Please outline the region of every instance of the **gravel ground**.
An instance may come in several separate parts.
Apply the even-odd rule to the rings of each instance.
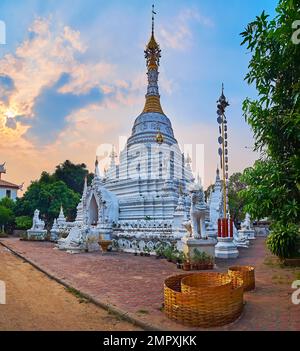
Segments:
[[[29,330],[101,330],[112,331],[116,330],[120,331],[139,330],[137,327],[110,314],[105,310],[98,307],[82,298],[51,279],[30,265],[14,255],[8,250],[0,246],[0,280],[4,281],[6,285],[6,305],[0,304],[0,331]]]

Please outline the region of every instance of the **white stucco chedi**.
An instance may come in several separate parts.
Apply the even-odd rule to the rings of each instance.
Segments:
[[[186,235],[186,228],[191,227],[193,239],[202,241],[208,235],[213,243],[217,233],[217,220],[222,214],[222,192],[219,171],[217,170],[215,186],[208,202],[205,202],[202,186],[194,180],[191,168],[191,159],[182,153],[176,140],[170,119],[166,115],[161,107],[158,83],[160,51],[153,32],[145,51],[147,66],[148,85],[143,112],[135,119],[132,129],[131,135],[116,161],[117,156],[114,149],[112,150],[110,167],[104,175],[100,175],[97,159],[95,166],[95,176],[90,186],[85,182],[81,200],[77,207],[77,215],[74,222],[67,222],[61,214],[54,223],[51,233],[52,240],[57,242],[57,248],[71,252],[93,251],[99,249],[98,242],[99,238],[106,239],[113,239],[114,243],[122,250],[131,252],[143,250],[147,248],[152,252],[162,242],[169,244],[174,243],[180,247],[182,243],[181,239]]]

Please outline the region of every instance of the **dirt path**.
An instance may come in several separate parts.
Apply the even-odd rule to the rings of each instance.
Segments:
[[[94,305],[68,291],[62,286],[34,268],[29,264],[14,255],[3,247],[0,247],[0,279],[6,283],[6,305],[0,305],[0,331],[7,330],[109,330],[139,330],[137,327],[110,314],[106,311]]]

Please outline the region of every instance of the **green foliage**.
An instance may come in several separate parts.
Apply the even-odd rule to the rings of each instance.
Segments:
[[[200,249],[195,248],[193,252],[193,261],[196,263],[208,264],[213,263],[213,257],[206,253],[206,252],[198,250]]]
[[[175,261],[178,261],[180,253],[178,249],[177,248],[173,248],[172,255],[171,254],[171,259]]]
[[[74,164],[67,159],[65,162],[57,166],[53,176],[56,180],[60,180],[64,182],[69,188],[76,192],[81,194],[83,190],[84,183],[84,179],[87,175],[88,179],[88,183],[90,183],[93,177],[93,173],[89,173],[84,163],[80,164]]]
[[[14,215],[12,210],[9,208],[5,207],[2,205],[0,205],[0,225],[1,229],[4,225],[4,227],[10,226],[13,223],[14,219]]]
[[[281,259],[293,257],[297,255],[297,245],[300,239],[299,232],[299,228],[296,224],[283,225],[280,223],[276,223],[278,224],[273,225],[271,234],[267,237],[267,245],[270,251]]]
[[[164,251],[163,244],[162,246],[161,244],[157,246],[155,250],[156,255],[159,256],[159,257],[164,255]]]
[[[242,174],[240,173],[235,173],[230,176],[229,181],[228,188],[229,208],[231,216],[231,217],[235,222],[239,222],[243,219],[245,214],[243,208],[244,210],[245,201],[240,195],[242,190],[246,188],[246,184],[242,180]]]
[[[7,197],[5,197],[0,200],[0,206],[3,206],[13,211],[14,211],[16,205],[14,201],[11,199]]]
[[[243,41],[252,54],[249,66],[249,71],[245,78],[249,84],[255,83],[258,94],[257,100],[246,99],[243,104],[243,108],[246,120],[252,128],[255,139],[255,150],[261,152],[261,158],[252,167],[245,170],[242,179],[247,184],[247,188],[241,191],[242,197],[247,204],[244,209],[255,218],[269,217],[275,223],[274,230],[274,242],[281,232],[286,238],[275,242],[282,242],[285,246],[283,254],[288,255],[286,248],[293,251],[287,229],[295,225],[299,226],[300,213],[299,209],[300,197],[300,102],[300,45],[295,45],[291,39],[294,31],[292,23],[299,18],[299,0],[280,0],[276,10],[277,16],[271,21],[264,12],[248,25],[245,31],[241,33]],[[281,255],[280,250],[273,250]]]
[[[187,258],[183,251],[182,251],[178,253],[177,259],[179,263],[184,263],[187,259]]]
[[[40,181],[42,183],[46,184],[50,184],[56,181],[56,178],[52,175],[45,171],[44,170],[41,174],[39,182]]]
[[[184,256],[177,248],[172,245],[163,245],[159,247],[161,248],[156,249],[159,251],[156,251],[158,256],[160,255],[163,256],[169,260],[181,262],[181,264],[184,260]]]
[[[168,245],[167,244],[163,251],[163,253],[164,257],[165,257],[170,260],[172,259],[173,254],[173,250],[172,246]]]
[[[62,181],[54,181],[53,179],[48,183],[40,180],[34,182],[30,185],[22,198],[17,199],[16,206],[16,215],[21,216],[26,215],[32,217],[35,209],[39,209],[44,218],[48,223],[58,216],[61,204],[63,206],[66,216],[70,219],[74,219],[76,212],[76,207],[80,200],[80,195],[71,189]]]
[[[5,232],[10,234],[13,230],[14,226],[14,212],[16,204],[13,200],[7,197],[5,197],[0,200],[0,207],[4,207],[4,211],[2,208],[2,222],[0,218],[1,223],[0,224],[1,226],[0,231],[4,225]],[[1,218],[1,213],[0,216]]]
[[[264,161],[260,160],[255,162],[254,167],[246,169],[243,175],[243,179],[248,185],[247,189],[243,190],[241,194],[245,201],[245,209],[255,218],[261,218],[268,217],[276,222],[280,221],[286,224],[291,223],[299,223],[300,208],[298,198],[294,188],[294,185],[290,183],[289,179],[291,176],[287,170],[282,168],[282,165],[278,162],[270,159]]]
[[[16,228],[22,230],[26,230],[31,228],[32,226],[32,218],[28,216],[20,216],[15,218]]]
[[[79,203],[83,187],[85,175],[88,177],[88,183],[90,183],[93,176],[93,174],[88,172],[85,164],[74,164],[67,159],[65,162],[57,166],[55,172],[51,174],[47,172],[42,172],[40,179],[31,183],[23,197],[17,199],[14,209],[16,216],[28,216],[32,218],[35,209],[39,209],[42,217],[48,225],[58,216],[61,204],[63,206],[66,217],[70,220],[74,220],[76,213],[76,208],[78,203]]]

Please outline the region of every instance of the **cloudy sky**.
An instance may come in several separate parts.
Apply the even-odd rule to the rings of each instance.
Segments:
[[[146,70],[143,50],[150,36],[152,0],[113,0],[109,1],[101,0],[0,0],[0,19],[6,23],[6,45],[0,45],[0,162],[7,161],[7,174],[4,179],[18,183],[25,181],[25,187],[29,185],[31,180],[37,179],[43,170],[53,171],[55,166],[66,159],[76,162],[85,162],[92,171],[97,147],[102,144],[114,144],[119,150],[119,137],[130,135],[132,124],[143,108],[146,85]],[[241,39],[239,35],[247,24],[264,10],[273,16],[277,0],[160,0],[155,0],[156,14],[155,32],[162,51],[159,82],[163,109],[170,119],[179,145],[192,144],[194,171],[196,166],[195,144],[204,144],[204,181],[206,186],[213,180],[218,159],[217,144],[216,101],[220,94],[221,82],[225,83],[225,93],[230,103],[227,114],[229,121],[230,173],[242,170],[253,163],[257,155],[247,148],[253,145],[252,134],[242,115],[241,103],[247,96],[255,97],[255,90],[243,81],[250,57],[245,48],[240,46]],[[107,167],[107,158],[101,161],[101,168]]]

